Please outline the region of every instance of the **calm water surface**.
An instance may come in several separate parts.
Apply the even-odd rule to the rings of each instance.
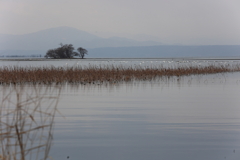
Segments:
[[[240,158],[240,73],[228,73],[226,74],[219,74],[183,77],[179,79],[175,77],[168,79],[161,79],[153,81],[140,81],[116,84],[98,85],[84,85],[76,86],[66,85],[62,87],[58,108],[62,115],[58,114],[55,119],[54,142],[50,152],[50,156],[57,160],[66,160],[68,156],[73,160],[157,160],[161,159],[166,160],[222,160],[227,159],[232,160],[236,160]],[[139,61],[131,62],[131,65],[138,64],[153,64],[160,63],[178,65],[178,63],[190,64],[197,63],[208,63],[208,61],[196,61],[181,62],[169,60],[153,61],[154,60]],[[1,66],[13,65],[17,63],[24,66],[45,64],[54,66],[69,65],[70,62],[61,61],[50,63],[31,62],[23,64],[24,62],[5,61],[0,63]],[[85,61],[85,65],[92,64],[110,63],[107,61]],[[219,61],[222,63],[234,63],[231,61]],[[72,62],[71,65],[77,65],[78,62]],[[120,63],[120,61],[114,62],[114,61],[109,64]],[[121,61],[121,63],[130,63],[129,61],[125,62]]]
[[[54,144],[50,155],[56,159],[66,159],[69,155],[71,159],[108,160],[144,160],[148,159],[155,160],[163,159],[172,160],[205,160],[230,159],[234,160],[240,158],[240,85],[240,73],[223,74],[203,76],[184,77],[179,80],[173,78],[169,80],[163,80],[151,82],[132,82],[120,84],[103,86],[65,86],[62,91],[59,107],[60,112],[66,117],[57,116],[56,123],[54,134]]]

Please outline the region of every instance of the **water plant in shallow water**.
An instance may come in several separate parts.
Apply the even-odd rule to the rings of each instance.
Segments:
[[[161,77],[169,77],[176,76],[178,77],[191,75],[210,74],[230,72],[235,72],[240,71],[240,64],[226,65],[219,64],[215,65],[213,64],[202,66],[178,66],[166,67],[160,66],[156,67],[143,67],[139,65],[125,67],[121,65],[117,66],[109,65],[100,66],[94,65],[89,65],[87,66],[79,66],[79,65],[72,67],[34,67],[4,67],[0,68],[0,84],[4,85],[15,84],[58,84],[67,83],[76,84],[74,83],[83,84],[89,83],[100,84],[106,82],[115,83],[124,81],[139,80],[150,80]]]
[[[22,160],[29,159],[41,159],[45,160],[45,159],[49,158],[49,153],[53,137],[53,127],[55,114],[57,111],[57,107],[59,96],[61,91],[61,87],[51,87],[35,85],[31,86],[23,85],[14,85],[10,86],[1,86],[0,90],[1,92],[0,99],[1,97],[0,110],[0,160],[14,160],[18,159]]]

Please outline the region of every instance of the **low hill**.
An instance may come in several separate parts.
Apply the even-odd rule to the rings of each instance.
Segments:
[[[105,47],[116,47],[137,46],[147,46],[158,45],[162,43],[150,41],[138,41],[125,38],[118,37],[106,38],[102,38],[86,32],[74,28],[68,27],[58,27],[56,28],[52,28],[33,33],[21,35],[14,35],[0,34],[0,50],[46,50],[59,47],[59,43],[68,44],[72,44],[76,47],[92,48]]]

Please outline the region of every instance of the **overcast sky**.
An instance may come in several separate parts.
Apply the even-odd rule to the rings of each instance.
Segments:
[[[68,26],[99,35],[104,36],[119,36],[133,38],[154,40],[158,40],[166,44],[236,44],[240,45],[240,0],[0,0],[0,33],[5,34],[22,34],[34,32],[44,29],[62,26]]]

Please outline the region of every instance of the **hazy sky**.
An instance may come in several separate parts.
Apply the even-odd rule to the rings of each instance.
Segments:
[[[102,36],[123,36],[131,38],[140,39],[158,40],[164,43],[169,44],[177,43],[184,44],[240,44],[240,0],[0,0],[0,33],[5,34],[22,34],[34,32],[39,30],[61,26],[67,26],[72,27]]]

